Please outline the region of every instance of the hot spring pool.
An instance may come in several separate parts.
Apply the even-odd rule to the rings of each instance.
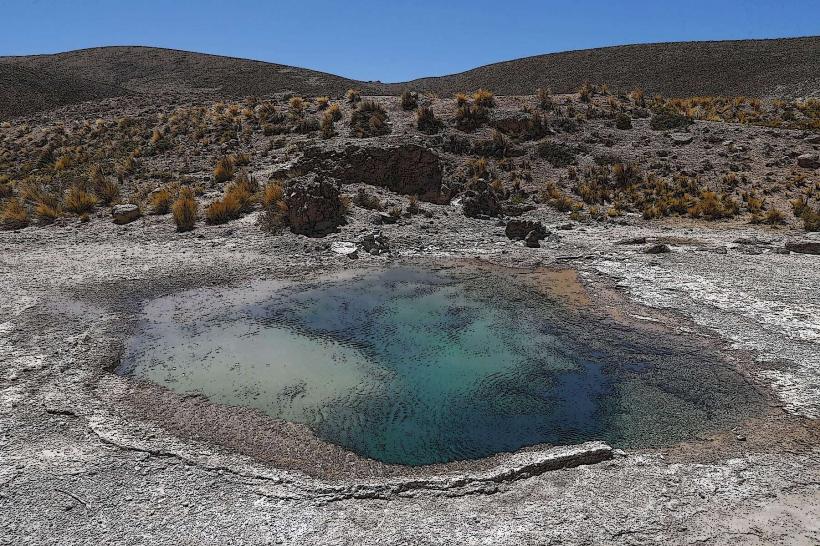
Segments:
[[[116,372],[145,379],[180,392],[197,392],[220,404],[250,406],[278,418],[307,424],[320,438],[382,462],[416,465],[478,458],[535,444],[566,444],[601,438],[622,447],[660,446],[689,438],[701,431],[724,427],[755,413],[761,405],[760,395],[714,353],[686,343],[685,338],[658,338],[547,297],[532,288],[517,286],[506,277],[466,270],[433,271],[404,267],[305,284],[262,282],[243,288],[198,289],[150,301]]]

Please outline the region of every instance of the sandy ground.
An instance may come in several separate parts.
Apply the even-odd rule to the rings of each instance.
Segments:
[[[1,234],[0,245],[0,544],[820,544],[820,329],[820,256],[782,253],[784,240],[803,234],[739,224],[650,224],[629,216],[623,225],[595,224],[556,231],[567,217],[543,210],[531,212],[558,234],[536,250],[508,240],[494,222],[464,218],[456,206],[424,205],[435,212],[432,220],[420,216],[381,228],[390,240],[392,254],[376,257],[364,254],[355,262],[330,250],[332,241],[353,241],[371,229],[366,212],[356,209],[350,223],[326,239],[266,235],[255,226],[254,214],[231,224],[177,235],[167,218],[148,217],[126,226],[114,226],[107,217]],[[580,295],[571,279],[556,283],[558,293],[580,302],[608,308],[623,320],[670,330],[723,346],[727,361],[743,372],[770,401],[770,413],[742,426],[665,449],[615,453],[605,462],[542,472],[513,472],[505,479],[479,479],[487,468],[516,464],[512,454],[452,469],[441,487],[421,470],[412,480],[396,477],[322,479],[271,465],[191,434],[181,435],[155,421],[137,416],[127,401],[138,395],[140,386],[108,372],[134,322],[141,300],[190,287],[261,279],[294,278],[422,258],[435,260],[476,259],[502,266],[575,268],[587,292]],[[644,245],[618,245],[619,240],[639,235],[670,242],[671,254],[643,254]],[[240,425],[249,422],[236,411],[221,409]],[[292,426],[294,439],[310,436]],[[255,415],[261,426],[272,420]],[[330,449],[314,439],[316,449]]]

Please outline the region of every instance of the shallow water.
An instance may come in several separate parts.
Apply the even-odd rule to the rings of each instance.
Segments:
[[[760,397],[712,353],[692,349],[683,339],[658,339],[586,313],[487,273],[441,272],[396,268],[346,279],[310,284],[259,283],[244,289],[203,289],[155,300],[146,305],[144,322],[129,345],[118,372],[147,379],[178,391],[204,393],[214,402],[255,407],[275,417],[307,424],[322,438],[381,461],[415,465],[481,457],[540,443],[565,444],[600,438],[625,447],[662,445],[689,438],[697,432],[728,425],[758,410]]]

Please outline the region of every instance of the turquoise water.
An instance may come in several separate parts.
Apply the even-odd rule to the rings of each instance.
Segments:
[[[125,353],[118,373],[145,378],[181,392],[201,392],[215,402],[255,407],[270,415],[308,424],[319,437],[380,461],[415,465],[476,458],[540,443],[564,444],[600,438],[625,447],[662,445],[688,438],[697,432],[726,425],[755,412],[761,401],[756,393],[713,354],[695,351],[681,339],[657,339],[567,306],[485,273],[433,272],[410,268],[396,268],[345,279],[312,284],[261,283],[248,288],[198,290],[149,302],[142,326]]]

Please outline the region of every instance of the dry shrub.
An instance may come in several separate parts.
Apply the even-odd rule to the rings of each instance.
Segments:
[[[230,157],[223,157],[218,160],[214,169],[214,178],[217,183],[221,183],[231,179],[234,174],[234,160]]]
[[[166,187],[152,193],[149,199],[149,203],[151,214],[160,215],[166,214],[170,211],[173,199],[172,193]]]
[[[181,190],[179,194],[179,198],[175,201],[172,207],[173,219],[176,225],[178,233],[192,230],[196,222],[198,215],[198,208],[196,200],[191,189],[186,187]]]
[[[327,115],[329,115],[334,122],[340,121],[343,116],[340,107],[334,103],[329,106],[327,111]]]
[[[63,206],[64,210],[79,215],[85,214],[94,210],[98,203],[98,199],[92,194],[75,185],[70,188],[66,193]]]
[[[771,207],[767,212],[763,220],[764,223],[770,225],[782,225],[786,224],[785,214],[775,207]]]
[[[13,188],[7,177],[3,176],[0,179],[0,199],[3,199],[11,197],[13,193]]]
[[[546,111],[550,111],[553,110],[554,106],[553,100],[551,96],[551,91],[548,89],[539,88],[536,93],[536,95],[540,108]]]
[[[733,217],[739,212],[739,206],[729,195],[725,194],[719,196],[716,192],[710,191],[702,191],[698,201],[687,210],[688,214],[692,217],[697,218],[701,217],[710,220],[714,220]]]
[[[289,99],[289,114],[294,118],[298,118],[302,116],[304,112],[306,106],[305,102],[303,98],[299,96],[296,96]]]
[[[380,211],[383,210],[384,206],[380,199],[375,195],[370,193],[364,188],[359,188],[353,199],[353,203],[363,208],[370,210],[376,210]]]
[[[455,121],[457,128],[463,131],[470,132],[475,130],[487,122],[488,118],[488,113],[486,108],[474,103],[464,102],[457,101],[458,106],[455,117]]]
[[[241,202],[237,194],[231,193],[225,195],[222,199],[215,201],[208,206],[205,211],[205,220],[207,224],[214,225],[223,224],[240,217],[241,213]]]
[[[484,108],[492,108],[496,105],[494,95],[491,91],[484,89],[480,89],[473,94],[473,100],[475,104],[479,107]]]
[[[424,106],[420,106],[417,111],[417,128],[421,131],[428,134],[433,134],[439,131],[441,124],[440,120],[437,119],[431,108]]]
[[[406,90],[401,93],[400,99],[400,104],[402,109],[406,111],[410,111],[416,109],[418,105],[418,97],[417,93]]]
[[[349,103],[355,105],[361,101],[361,91],[354,89],[348,89],[345,95],[346,98]]]
[[[45,225],[51,224],[59,218],[62,214],[59,208],[56,208],[44,203],[39,203],[35,208],[34,213],[39,224]]]
[[[372,101],[363,101],[354,111],[351,117],[351,135],[360,138],[364,138],[382,135],[390,133],[390,126],[387,124],[388,118],[387,112],[378,104]]]
[[[645,91],[641,88],[636,88],[630,92],[629,96],[635,104],[637,106],[641,107],[645,107]]]
[[[277,181],[271,181],[265,187],[262,197],[262,201],[263,211],[259,219],[259,224],[262,230],[274,233],[278,233],[286,223],[287,217],[287,206],[284,199],[284,190],[282,184]]]
[[[23,203],[19,199],[13,198],[7,200],[0,209],[0,228],[9,230],[18,229],[25,227],[29,224],[29,220],[28,211]]]
[[[320,127],[322,138],[327,139],[331,138],[336,135],[333,117],[329,110],[323,114],[320,124]]]
[[[118,183],[109,178],[103,178],[93,184],[94,193],[102,204],[108,205],[119,201],[120,197],[120,189]]]
[[[329,105],[330,98],[327,96],[320,96],[315,98],[315,101],[319,110],[325,110]]]

